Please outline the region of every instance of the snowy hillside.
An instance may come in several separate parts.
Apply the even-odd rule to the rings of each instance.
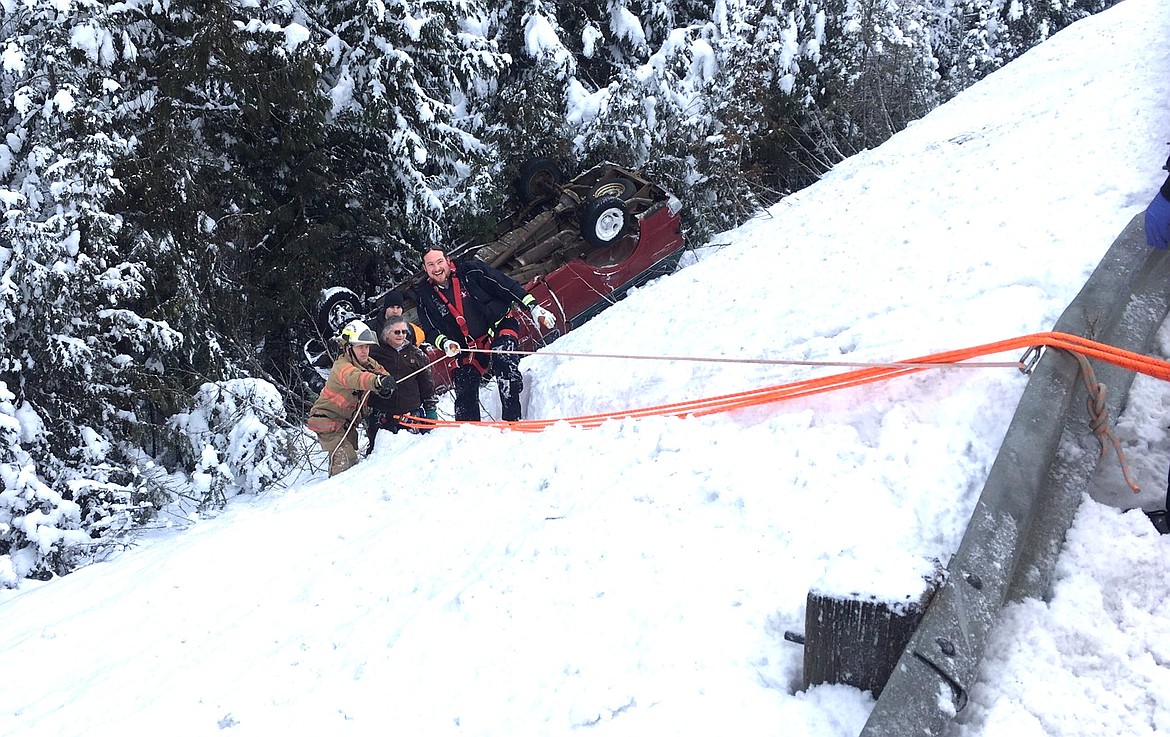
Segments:
[[[806,593],[831,564],[857,560],[881,577],[954,552],[1027,378],[1014,369],[942,369],[867,387],[699,419],[660,418],[525,434],[476,427],[389,439],[353,471],[234,501],[217,517],[182,525],[61,580],[0,592],[0,668],[10,676],[0,699],[0,735],[70,735],[566,735],[587,727],[594,735],[857,735],[874,703],[871,695],[842,685],[801,689],[801,649],[782,638],[785,629],[802,630]],[[1123,226],[1144,207],[1162,179],[1170,128],[1170,4],[1127,0],[1108,12],[1074,25],[876,149],[847,160],[818,183],[701,250],[697,262],[638,291],[547,351],[856,362],[892,361],[1049,329]],[[694,399],[846,370],[819,366],[742,365],[536,356],[525,359],[527,418],[554,418]],[[1151,677],[1113,681],[1107,662],[1086,676],[1073,656],[1045,674],[1045,698],[1018,698],[1005,683],[1026,683],[1030,662],[1001,660],[1003,683],[991,681],[963,735],[1026,734],[1105,734],[1116,725],[1116,701],[1147,703],[1165,729],[1165,648]],[[1075,551],[1110,576],[1113,545],[1092,550],[1104,538],[1123,539],[1134,561],[1167,560],[1167,544],[1128,515],[1090,504]],[[1154,580],[1141,619],[1156,632],[1170,632],[1165,563]],[[1019,639],[1031,624],[1078,630],[1035,601],[1014,614]],[[1150,468],[1138,504],[1154,504],[1165,484]],[[1079,723],[1053,717],[1068,701],[1083,712]],[[1091,579],[1064,588],[1103,593]]]

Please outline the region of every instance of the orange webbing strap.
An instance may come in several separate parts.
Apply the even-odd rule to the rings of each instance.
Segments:
[[[943,352],[886,365],[874,366],[822,377],[714,397],[667,404],[638,409],[556,419],[482,422],[473,424],[529,432],[538,432],[561,422],[580,427],[596,427],[608,420],[657,416],[699,416],[770,403],[863,385],[931,369],[943,368],[977,357],[1040,346],[1057,348],[1100,360],[1163,380],[1170,381],[1170,363],[1066,333],[1042,332],[967,348]],[[426,428],[461,426],[468,423],[417,418],[416,426]]]

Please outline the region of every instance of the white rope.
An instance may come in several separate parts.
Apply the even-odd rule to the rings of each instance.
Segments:
[[[448,358],[445,354],[439,358],[424,366],[396,380],[396,384],[400,384],[404,381],[430,368],[435,365],[444,361]]]
[[[769,365],[824,366],[871,368],[1012,368],[1023,370],[1024,366],[1020,361],[1008,362],[921,363],[911,362],[856,362],[719,358],[684,356],[658,356],[615,354],[592,354],[565,352],[508,350],[468,348],[461,347],[460,352],[496,354],[533,355],[549,357],[596,358],[638,360],[652,360]]]
[[[328,458],[329,466],[331,469],[334,457],[342,444],[344,443],[350,432],[354,428],[364,406],[371,392],[366,391],[363,395],[353,415],[342,436],[340,441],[330,454]]]

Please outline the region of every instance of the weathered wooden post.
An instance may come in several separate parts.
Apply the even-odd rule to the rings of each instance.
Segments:
[[[875,697],[880,694],[936,590],[944,580],[945,573],[938,561],[908,557],[893,569],[879,570],[873,565],[879,561],[844,557],[833,563],[810,589],[807,598],[804,643],[803,678],[805,688],[822,683],[842,683],[872,692]]]

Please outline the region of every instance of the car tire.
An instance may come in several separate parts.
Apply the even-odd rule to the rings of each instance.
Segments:
[[[560,190],[560,186],[564,181],[564,174],[558,165],[551,159],[547,157],[539,157],[527,161],[521,168],[516,181],[517,195],[522,203],[526,205],[543,198],[556,196]]]
[[[581,215],[581,233],[586,242],[596,247],[604,247],[614,244],[631,230],[631,221],[626,204],[617,196],[608,196],[587,203]]]
[[[343,326],[350,320],[362,317],[361,308],[361,298],[354,292],[346,288],[333,288],[327,290],[323,290],[319,298],[315,315],[317,327],[323,337],[327,339],[338,333]]]
[[[637,185],[629,179],[618,177],[601,180],[591,188],[588,196],[590,200],[596,200],[608,197],[616,197],[624,201],[632,197],[637,191]]]

